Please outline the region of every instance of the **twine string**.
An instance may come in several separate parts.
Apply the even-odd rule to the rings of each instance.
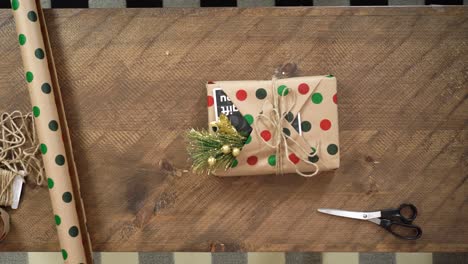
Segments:
[[[8,170],[14,173],[14,175],[19,175],[24,178],[25,176],[29,175],[34,178],[37,185],[42,185],[45,179],[45,175],[42,162],[38,157],[40,146],[37,141],[35,125],[34,125],[32,113],[23,114],[19,111],[14,111],[10,113],[4,113],[0,115],[0,169]]]
[[[275,149],[276,153],[276,174],[283,175],[284,170],[283,168],[284,164],[283,159],[286,159],[295,169],[296,173],[304,177],[312,177],[319,173],[319,166],[308,159],[316,156],[319,151],[320,141],[316,142],[315,147],[310,146],[307,140],[302,140],[307,143],[308,149],[315,149],[315,151],[310,152],[296,140],[283,132],[284,122],[288,122],[285,116],[296,106],[296,93],[291,89],[287,87],[281,91],[282,95],[275,93],[277,77],[273,75],[272,80],[271,93],[273,96],[273,100],[271,101],[267,99],[263,104],[261,112],[258,114],[256,119],[259,124],[263,123],[265,126],[273,128],[275,140],[271,144],[263,139],[260,134],[259,130],[256,125],[254,128],[255,132],[259,138],[262,138],[264,144],[271,148]],[[293,149],[302,153],[298,155],[298,158],[304,162],[313,166],[315,170],[311,173],[305,173],[299,170],[298,166],[288,158]],[[285,98],[287,93],[291,94],[291,103],[287,103]],[[316,85],[312,92],[320,85]],[[291,142],[295,147],[294,149],[290,144]],[[298,134],[300,138],[304,137],[300,134]],[[268,106],[273,108],[269,110]],[[302,109],[303,105],[299,111]]]
[[[13,181],[16,176],[14,172],[7,170],[0,169],[0,206],[11,206],[13,202],[13,190],[12,185]]]

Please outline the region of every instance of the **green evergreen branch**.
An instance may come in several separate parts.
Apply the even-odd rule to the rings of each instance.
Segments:
[[[219,132],[215,133],[211,133],[205,130],[198,131],[193,129],[187,133],[188,147],[188,152],[193,162],[192,167],[193,172],[199,174],[206,173],[210,174],[220,167],[226,170],[230,168],[235,160],[235,156],[230,152],[226,154],[222,151],[223,146],[228,146],[232,149],[236,148],[240,150],[244,144],[246,138],[236,132],[234,133],[225,133]],[[210,165],[209,160],[211,158],[215,159],[215,163]]]

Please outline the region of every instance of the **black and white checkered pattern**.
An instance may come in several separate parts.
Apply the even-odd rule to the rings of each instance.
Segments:
[[[192,253],[186,252],[182,253],[142,252],[95,252],[93,256],[94,260],[94,264],[267,264],[350,264],[468,264],[468,253],[322,253],[223,253]],[[47,264],[62,263],[60,252],[0,252],[0,263],[17,264]]]
[[[41,0],[43,8],[126,8],[163,7],[241,7],[264,6],[365,6],[410,5],[468,5],[468,0]],[[0,0],[0,8],[10,8],[10,0]]]

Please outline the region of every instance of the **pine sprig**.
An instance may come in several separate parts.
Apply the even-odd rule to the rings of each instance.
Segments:
[[[236,149],[240,150],[244,144],[246,138],[235,131],[235,133],[223,133],[222,130],[217,132],[211,133],[205,130],[198,131],[193,129],[187,133],[188,147],[188,152],[193,162],[192,167],[193,172],[200,174],[207,173],[209,174],[219,168],[223,168],[225,170],[229,169],[232,165],[235,159],[235,155],[231,152],[227,153],[223,152],[223,147],[229,146],[229,149],[233,150]],[[210,165],[210,159],[215,162]]]

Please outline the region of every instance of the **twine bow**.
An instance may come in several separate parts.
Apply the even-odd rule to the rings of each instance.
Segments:
[[[277,87],[276,83],[278,78],[274,75],[272,78],[271,94],[273,95],[273,100],[271,101],[267,99],[264,103],[261,111],[256,118],[257,123],[266,122],[268,127],[272,127],[274,132],[274,140],[272,144],[265,140],[261,136],[257,126],[254,126],[255,133],[261,138],[267,146],[276,150],[276,174],[283,174],[283,159],[284,157],[294,166],[296,173],[304,177],[311,177],[316,175],[319,171],[318,165],[308,160],[316,155],[319,151],[319,141],[315,147],[308,145],[309,149],[315,149],[312,153],[306,149],[293,138],[289,135],[282,132],[284,128],[283,124],[288,123],[286,116],[294,107],[296,103],[296,92],[287,87],[281,90],[275,91]],[[300,171],[295,163],[289,159],[290,153],[292,150],[291,143],[297,147],[294,152],[300,151],[302,155],[295,155],[301,160],[306,163],[311,165],[315,168],[314,172],[308,174]],[[292,103],[288,105],[286,98],[289,93]],[[314,90],[318,87],[318,83],[314,89]],[[301,133],[298,137],[302,138]],[[305,140],[303,141],[307,143],[309,143]]]

